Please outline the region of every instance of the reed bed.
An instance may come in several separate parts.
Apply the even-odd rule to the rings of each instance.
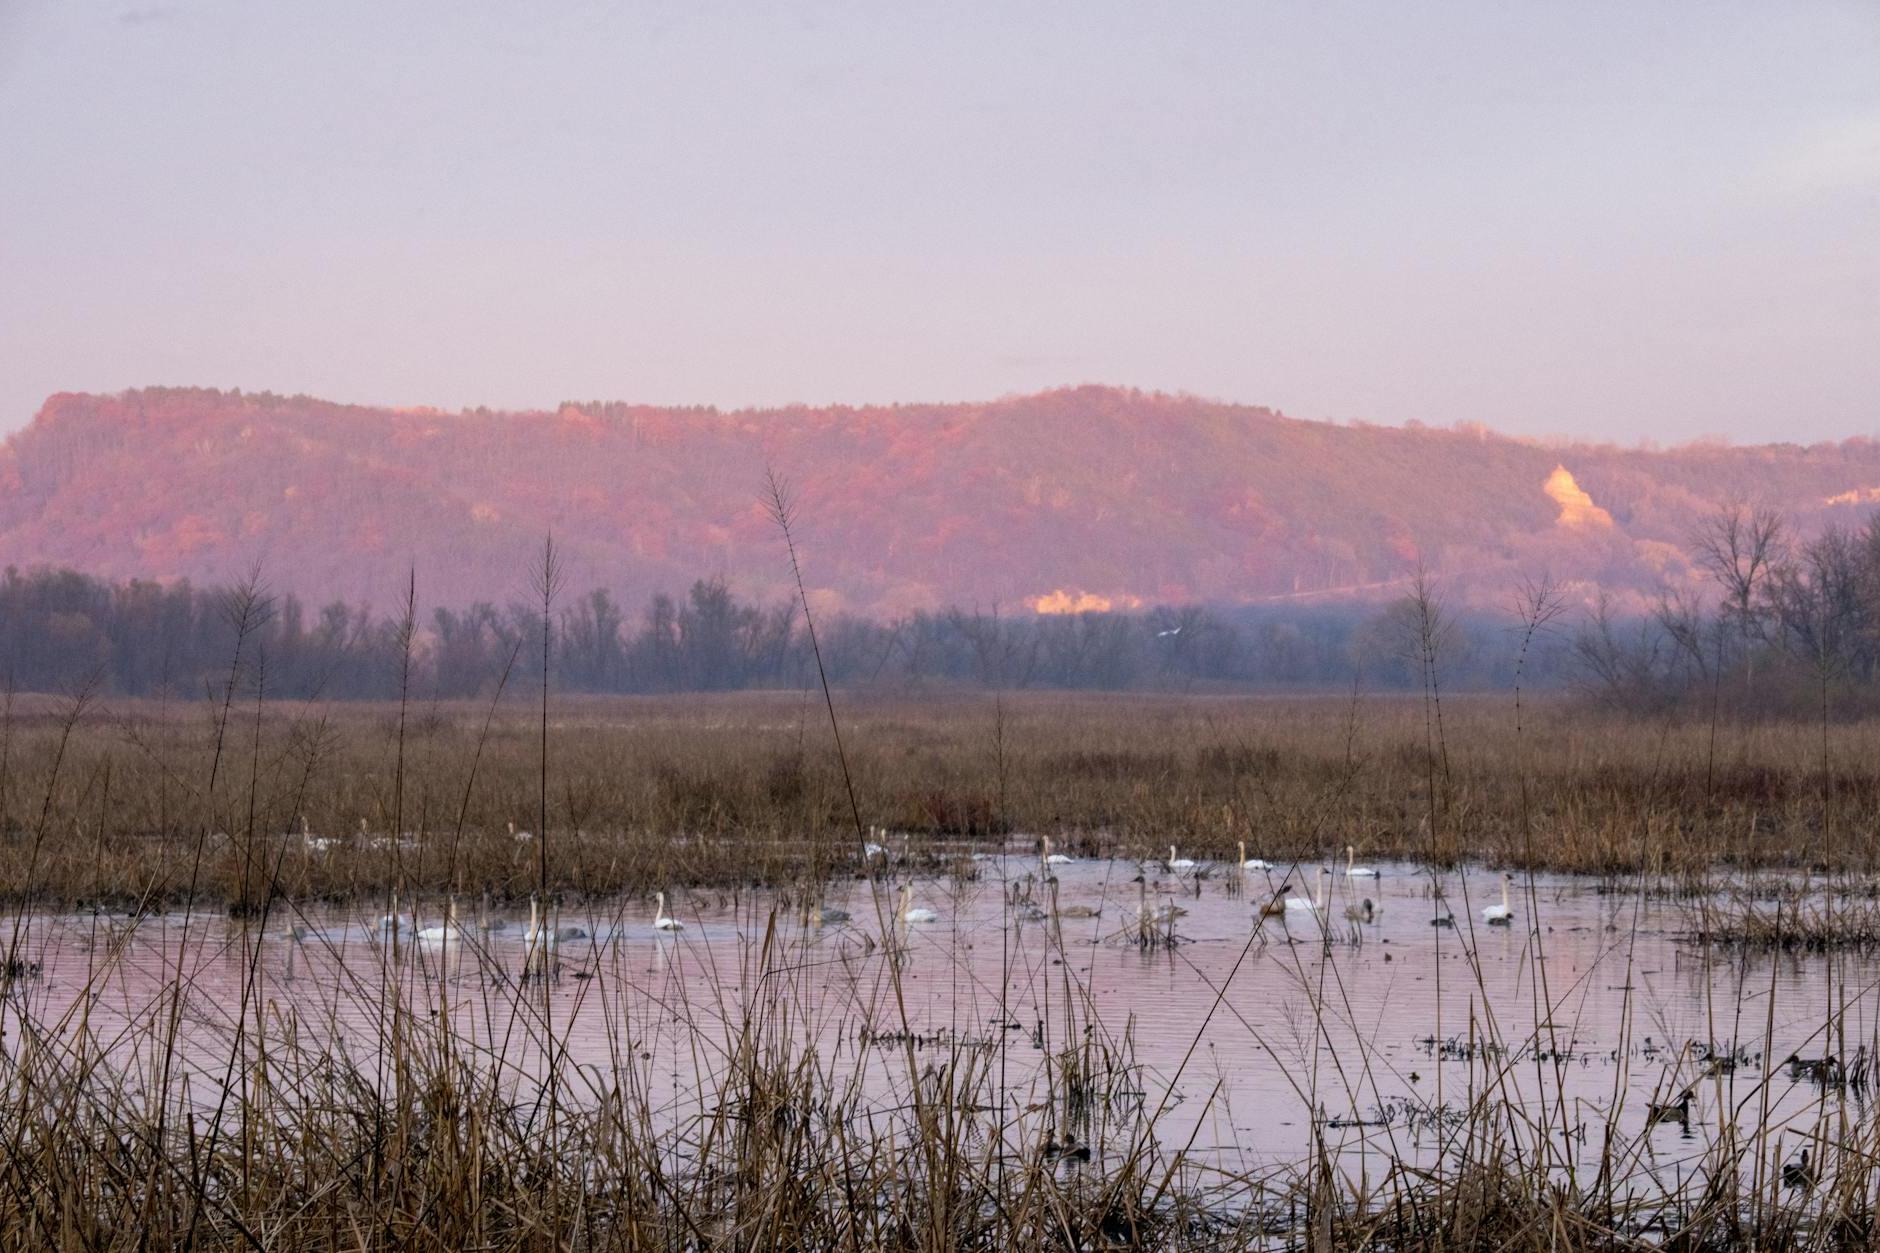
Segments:
[[[423,891],[643,893],[663,884],[736,889],[860,872],[850,795],[816,705],[798,692],[715,698],[574,700],[558,706],[547,733],[556,779],[540,803],[541,745],[533,712],[517,703],[396,708],[259,705],[223,726],[205,705],[12,703],[0,736],[0,890],[7,898],[120,906],[195,898],[251,905],[258,886],[308,900],[381,896],[395,885]],[[1837,727],[1825,761],[1820,727],[1780,724],[1724,727],[1634,721],[1557,702],[1531,705],[1519,736],[1502,701],[1446,700],[1442,742],[1431,741],[1420,704],[1403,700],[1030,695],[1000,699],[846,697],[841,704],[849,778],[898,855],[927,864],[1044,833],[1077,856],[1153,856],[1175,840],[1186,855],[1224,860],[1241,844],[1274,861],[1332,859],[1353,843],[1363,856],[1706,881],[1720,869],[1880,870],[1880,721]],[[533,834],[545,809],[551,857],[510,831]]]
[[[1300,870],[1357,850],[1428,866],[1475,863],[1600,875],[1628,889],[1709,882],[1719,868],[1822,872],[1835,902],[1875,861],[1880,726],[1839,727],[1825,756],[1818,727],[1653,725],[1543,704],[1517,736],[1500,703],[1450,700],[1439,741],[1420,703],[1075,696],[843,700],[841,759],[806,695],[565,703],[545,722],[518,705],[346,708],[13,702],[0,732],[0,891],[13,906],[0,993],[0,1246],[25,1248],[562,1249],[1846,1249],[1870,1247],[1880,1192],[1880,1126],[1860,1084],[1824,1082],[1815,1119],[1787,1142],[1746,1117],[1778,1067],[1730,1087],[1715,1057],[1679,1059],[1667,1082],[1703,1097],[1719,1123],[1688,1156],[1669,1164],[1622,1095],[1596,1119],[1568,1107],[1541,902],[1529,887],[1519,903],[1533,1003],[1471,1017],[1454,1043],[1467,1077],[1395,1114],[1418,1147],[1352,1158],[1325,1111],[1374,1099],[1366,1048],[1297,1078],[1315,1147],[1299,1161],[1249,1170],[1200,1154],[1148,1070],[1186,1069],[1190,1057],[1145,1059],[1076,970],[1048,873],[1000,896],[1001,938],[1028,926],[1056,989],[1048,1015],[991,1037],[922,1031],[907,1019],[903,981],[932,961],[893,920],[895,882],[923,874],[978,892],[976,853],[1046,835],[1077,856],[1238,858],[1240,845]],[[655,1015],[622,992],[619,956],[492,952],[429,953],[398,928],[291,970],[294,919],[326,905],[438,924],[457,903],[492,901],[623,914],[652,892],[679,888],[752,921],[734,968],[662,981]],[[1328,922],[1301,933],[1256,919],[1241,951],[1294,967],[1306,1052],[1352,1014],[1339,985],[1347,962],[1380,959]],[[1692,943],[1722,950],[1797,946],[1750,939],[1871,926],[1871,906],[1745,902],[1698,912]],[[1806,944],[1835,982],[1818,1060],[1875,1056],[1858,1023],[1873,994],[1846,967],[1859,944]],[[1177,969],[1185,957],[1178,916],[1143,885],[1134,910],[1091,921],[1101,937]],[[54,978],[35,945],[52,907],[94,920],[83,982]],[[814,1007],[810,972],[833,964],[865,973],[868,992],[838,1031]],[[612,1007],[606,1057],[576,1064],[566,999],[572,986]],[[111,1012],[110,979],[134,954],[155,952],[163,974],[149,1003]],[[857,885],[853,924],[835,939],[802,922],[844,880]],[[650,1030],[682,1042],[692,1062],[675,1086],[636,1045]],[[1480,982],[1470,910],[1429,935]],[[1267,901],[1238,875],[1193,874],[1183,890]],[[1020,1095],[1008,1071],[1022,1046],[1037,1077]]]
[[[1841,950],[1880,952],[1880,904],[1832,885],[1821,895],[1778,892],[1765,899],[1740,892],[1720,899],[1698,901],[1689,909],[1691,937],[1696,941],[1751,950],[1780,950],[1819,953]]]
[[[777,912],[762,917],[731,970],[678,971],[659,986],[663,1028],[608,983],[623,966],[600,946],[561,953],[544,974],[475,938],[443,957],[397,935],[355,944],[329,966],[351,1014],[298,989],[278,922],[199,920],[200,938],[238,972],[236,1002],[208,1019],[190,1003],[209,991],[184,974],[144,1013],[111,1020],[90,994],[53,998],[37,973],[7,982],[4,1108],[0,1108],[0,1244],[19,1248],[986,1249],[1848,1249],[1868,1247],[1880,1186],[1880,1121],[1843,1074],[1826,1075],[1806,1158],[1771,1136],[1735,1132],[1728,1113],[1695,1155],[1666,1164],[1649,1139],[1620,1105],[1591,1129],[1552,1103],[1547,1024],[1484,1016],[1448,1047],[1468,1064],[1463,1087],[1396,1116],[1421,1147],[1355,1161],[1321,1113],[1308,1157],[1265,1169],[1235,1168],[1194,1151],[1130,1038],[1070,974],[1038,1026],[998,1036],[899,1030],[892,979],[836,1029],[821,1021],[801,974],[813,962],[860,961],[885,974],[917,963],[906,928],[853,929],[867,953],[831,958],[830,940]],[[1297,964],[1315,1036],[1341,1014],[1339,946],[1309,942],[1276,958]],[[570,985],[614,1003],[605,1060],[572,1063],[566,1007],[544,993]],[[1368,1057],[1338,1058],[1336,1074],[1301,1079],[1301,1109],[1361,1099]],[[685,1042],[696,1062],[679,1087],[667,1087],[641,1050],[663,1029]],[[1711,1057],[1685,1048],[1666,1078],[1721,1098],[1725,1079]],[[137,932],[121,928],[89,965],[100,993]],[[1030,1057],[1036,1081],[1017,1094],[1001,1074],[1015,1052]],[[1730,1091],[1740,1110],[1785,1067]],[[1047,922],[1035,942],[1063,953],[1062,923]],[[1512,1095],[1530,1073],[1538,1101]]]

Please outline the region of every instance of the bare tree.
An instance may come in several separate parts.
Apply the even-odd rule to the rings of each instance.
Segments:
[[[1861,544],[1851,532],[1832,527],[1800,547],[1794,561],[1776,566],[1767,582],[1764,600],[1783,651],[1812,668],[1823,682],[1851,669],[1863,672],[1869,669],[1863,648],[1870,616],[1862,595]]]
[[[1754,685],[1752,645],[1762,633],[1763,618],[1758,598],[1776,567],[1782,563],[1787,550],[1787,526],[1781,514],[1767,507],[1750,508],[1739,500],[1726,503],[1699,524],[1691,542],[1698,563],[1718,584],[1722,593],[1722,609],[1725,622],[1745,651],[1745,689]]]
[[[983,686],[1001,688],[1013,686],[1014,670],[1023,634],[1003,620],[996,602],[988,614],[975,606],[970,615],[958,609],[949,610],[947,624],[968,643],[973,657],[978,679]]]
[[[1652,618],[1672,645],[1676,668],[1687,673],[1670,675],[1674,683],[1690,675],[1706,685],[1711,685],[1723,666],[1721,639],[1726,628],[1727,616],[1709,620],[1696,597],[1683,591],[1661,595],[1652,612]]]
[[[1653,622],[1640,622],[1629,639],[1622,637],[1622,625],[1609,597],[1602,591],[1589,618],[1575,635],[1573,649],[1583,677],[1581,683],[1593,697],[1612,708],[1641,714],[1659,705],[1667,698],[1663,680],[1665,647],[1662,634]]]

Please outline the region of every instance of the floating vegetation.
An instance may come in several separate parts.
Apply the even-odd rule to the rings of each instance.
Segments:
[[[1839,951],[1880,952],[1880,904],[1868,899],[1849,899],[1830,887],[1825,893],[1799,898],[1786,894],[1767,900],[1741,895],[1722,900],[1708,900],[1687,907],[1688,937],[1691,941],[1749,950],[1782,950],[1821,953]]]

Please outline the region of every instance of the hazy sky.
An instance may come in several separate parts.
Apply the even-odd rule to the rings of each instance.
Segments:
[[[0,0],[0,432],[24,423],[48,392],[201,383],[397,404],[533,406],[570,398],[725,404],[970,399],[1087,380],[1195,392],[1316,417],[1483,422],[1506,430],[1619,438],[1811,439],[1880,431],[1880,4],[1803,2],[1374,4],[1219,2],[646,4]]]

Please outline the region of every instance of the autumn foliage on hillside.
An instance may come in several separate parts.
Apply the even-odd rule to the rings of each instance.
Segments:
[[[393,410],[203,389],[149,389],[112,396],[60,394],[0,450],[0,565],[68,567],[103,576],[229,582],[260,563],[273,584],[318,603],[331,596],[384,605],[397,599],[413,566],[429,604],[503,600],[523,589],[544,533],[553,530],[573,586],[609,588],[628,605],[716,576],[760,602],[787,598],[786,564],[759,495],[769,465],[799,489],[806,574],[813,606],[883,617],[947,604],[1049,610],[1395,597],[1420,567],[1440,578],[1455,602],[1501,603],[1520,577],[1550,575],[1579,600],[1603,591],[1643,601],[1702,581],[1686,550],[1698,520],[1723,500],[1744,499],[1782,511],[1802,533],[1862,517],[1880,497],[1880,446],[1864,439],[1817,446],[1691,446],[1666,451],[1529,443],[1481,431],[1328,424],[1194,398],[1087,386],[978,404],[738,411],[574,403],[539,412]]]

